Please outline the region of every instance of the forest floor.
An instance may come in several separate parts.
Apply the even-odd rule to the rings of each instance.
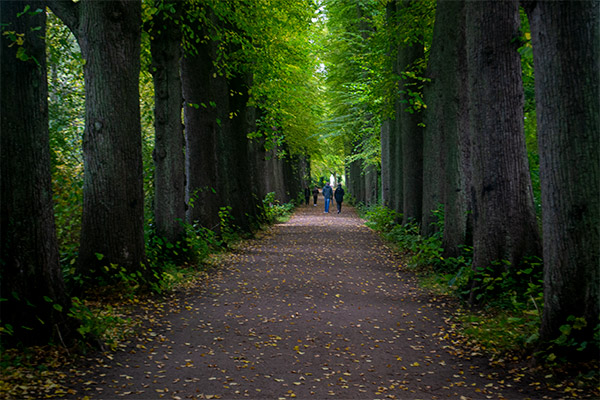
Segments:
[[[270,398],[361,399],[387,398],[396,399],[544,399],[565,398],[565,394],[548,387],[522,365],[491,366],[485,355],[475,350],[461,347],[451,315],[456,305],[446,298],[419,289],[413,273],[402,268],[397,257],[375,233],[364,225],[352,208],[346,206],[342,212],[325,214],[320,204],[300,207],[288,222],[275,225],[262,237],[245,242],[240,248],[220,258],[220,265],[207,281],[183,288],[161,303],[149,303],[139,307],[136,316],[142,322],[139,333],[117,351],[88,357],[86,361],[68,371],[71,397],[79,399],[196,399]]]

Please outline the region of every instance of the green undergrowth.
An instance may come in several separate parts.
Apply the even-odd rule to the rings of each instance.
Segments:
[[[581,343],[574,339],[577,331],[585,327],[586,322],[573,316],[561,328],[561,336],[548,344],[541,345],[538,334],[543,308],[543,265],[540,259],[528,259],[521,267],[514,267],[502,259],[475,274],[472,268],[472,248],[464,245],[457,256],[445,257],[442,245],[444,222],[444,216],[441,208],[435,211],[435,233],[427,237],[420,234],[419,226],[414,223],[402,223],[402,215],[381,205],[366,207],[359,205],[358,209],[367,226],[380,233],[400,255],[402,268],[415,272],[419,278],[421,286],[437,294],[453,299],[459,305],[453,315],[467,348],[475,348],[492,362],[502,364],[508,362],[535,365],[546,374],[546,378],[555,380],[567,390],[589,391],[600,395],[600,374],[597,367],[597,360],[581,362],[574,361],[600,344],[600,327],[596,327],[595,343]],[[560,376],[568,376],[578,389],[560,382]],[[469,300],[474,298],[477,306],[471,306]]]
[[[283,204],[277,201],[274,193],[269,193],[260,204],[259,219],[253,225],[253,233],[242,232],[236,225],[230,208],[224,207],[219,211],[220,225],[217,232],[195,224],[184,224],[184,237],[172,244],[154,234],[149,226],[146,238],[148,265],[153,273],[150,279],[141,274],[131,273],[115,265],[109,268],[114,274],[109,285],[104,280],[91,281],[79,275],[75,267],[77,251],[71,236],[62,247],[62,265],[65,282],[71,293],[78,293],[78,297],[73,297],[71,306],[65,313],[79,322],[78,333],[79,337],[70,348],[65,348],[62,343],[51,343],[46,346],[4,348],[0,340],[0,398],[15,399],[34,399],[69,395],[64,383],[67,376],[65,369],[78,358],[90,353],[99,351],[107,355],[123,347],[128,340],[139,333],[145,318],[153,318],[161,312],[160,308],[163,301],[181,291],[194,290],[205,285],[213,271],[218,270],[222,258],[230,251],[242,246],[246,238],[259,236],[273,224],[289,219],[295,208],[294,203]],[[0,339],[11,332],[0,321]]]

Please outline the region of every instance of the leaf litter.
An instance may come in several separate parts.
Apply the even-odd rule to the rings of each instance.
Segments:
[[[130,399],[341,398],[435,399],[448,398],[473,399],[564,399],[565,391],[556,390],[528,373],[526,368],[491,365],[483,353],[465,343],[452,319],[453,306],[451,301],[419,289],[413,276],[400,265],[400,261],[348,206],[340,215],[324,215],[311,207],[300,207],[288,222],[274,226],[269,232],[219,258],[212,274],[180,288],[164,299],[140,301],[133,316],[140,324],[137,335],[120,344],[116,352],[95,354],[63,372],[61,391],[37,397],[58,397],[79,399],[126,398]],[[585,394],[572,389],[569,393],[572,398],[586,398]]]

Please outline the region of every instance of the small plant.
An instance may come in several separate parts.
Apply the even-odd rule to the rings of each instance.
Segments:
[[[293,210],[294,206],[293,203],[289,203],[281,204],[275,197],[275,193],[270,191],[265,197],[262,202],[263,213],[264,217],[266,223],[270,224],[283,219],[289,216]]]
[[[588,324],[585,318],[572,315],[567,317],[567,322],[559,327],[560,334],[557,338],[550,341],[545,349],[537,353],[536,356],[544,360],[548,365],[553,366],[564,363],[568,361],[566,356],[568,355],[570,359],[574,359],[573,354],[579,354],[581,359],[586,359],[586,350],[593,349],[596,353],[600,346],[600,323],[594,329],[594,337],[592,342],[582,341],[578,338],[580,332],[587,328]]]
[[[132,323],[130,319],[117,314],[114,308],[110,305],[106,305],[101,308],[93,309],[87,306],[83,301],[76,297],[72,298],[72,305],[67,314],[68,316],[78,320],[80,324],[77,330],[84,342],[89,343],[94,342],[109,346],[114,351],[120,341],[130,332]]]
[[[402,218],[402,214],[395,211],[382,205],[377,205],[367,209],[364,216],[367,220],[366,225],[373,229],[381,232],[385,234],[390,232],[397,225],[398,221]]]
[[[234,218],[231,214],[232,209],[229,205],[225,207],[221,207],[218,213],[220,221],[220,235],[224,244],[228,246],[235,242],[240,241],[239,229],[234,223]]]

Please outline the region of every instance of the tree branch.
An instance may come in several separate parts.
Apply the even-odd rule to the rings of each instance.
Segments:
[[[80,22],[79,17],[79,3],[76,3],[71,0],[46,0],[47,5],[52,11],[55,14],[59,17],[72,32],[75,36],[75,37],[79,39],[79,26]]]

